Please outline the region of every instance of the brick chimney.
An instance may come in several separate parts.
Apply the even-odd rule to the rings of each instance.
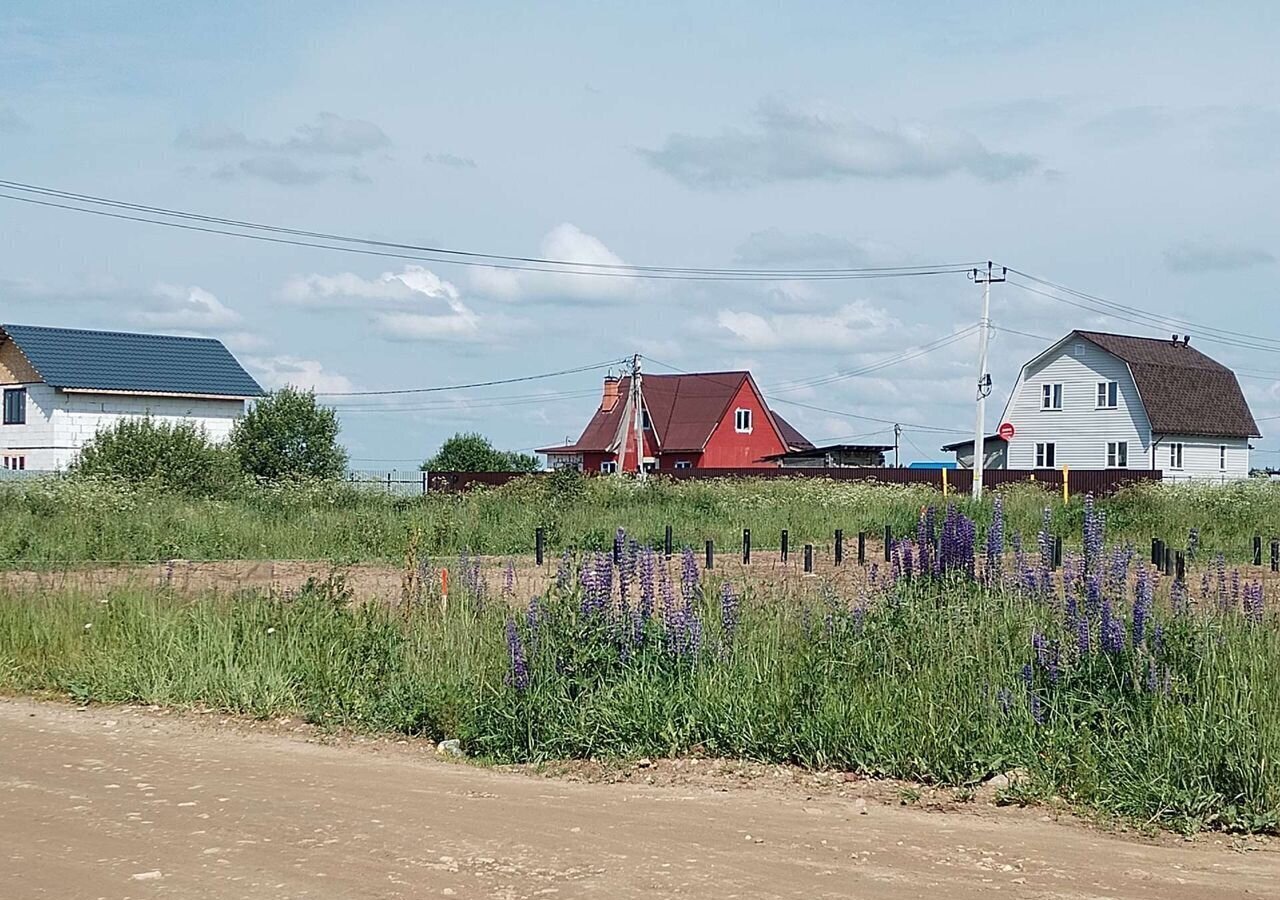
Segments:
[[[607,413],[612,411],[617,404],[620,397],[620,379],[615,376],[609,375],[604,378],[601,406],[601,411]]]

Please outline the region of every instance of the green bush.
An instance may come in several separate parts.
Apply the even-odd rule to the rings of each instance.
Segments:
[[[541,467],[537,456],[513,451],[503,451],[496,449],[488,439],[479,433],[458,433],[444,442],[439,451],[420,466],[423,471],[434,472],[447,471],[468,472],[535,472]]]
[[[267,481],[292,478],[335,479],[344,475],[348,456],[338,442],[339,425],[335,411],[316,402],[314,393],[286,387],[258,400],[237,423],[231,435],[230,446],[243,471],[250,476]]]
[[[227,449],[210,441],[204,429],[190,422],[166,423],[147,418],[122,419],[114,425],[100,430],[82,449],[72,469],[73,474],[84,477],[113,478],[136,484],[151,483],[180,494],[196,497],[207,497],[227,493],[239,480],[239,472]]]

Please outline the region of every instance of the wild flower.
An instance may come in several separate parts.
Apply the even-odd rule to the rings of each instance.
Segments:
[[[1075,627],[1078,656],[1082,659],[1088,657],[1091,652],[1091,624],[1087,615],[1080,615],[1076,618]]]
[[[558,592],[562,593],[568,590],[573,579],[574,561],[573,556],[570,550],[567,549],[563,551],[557,571],[556,580],[556,584]]]
[[[1200,534],[1198,528],[1193,527],[1189,530],[1186,548],[1186,556],[1189,561],[1193,561],[1196,557],[1200,544]]]
[[[722,634],[726,646],[731,646],[739,624],[740,616],[740,603],[739,598],[732,584],[727,581],[722,584],[720,593]]]
[[[998,585],[1003,580],[1003,563],[1005,548],[1003,498],[997,494],[993,501],[992,518],[986,537],[986,578],[989,585]]]
[[[1054,536],[1052,530],[1052,510],[1046,507],[1043,511],[1041,527],[1036,539],[1039,551],[1039,567],[1041,571],[1050,570],[1053,564],[1054,542]]]
[[[1153,589],[1150,574],[1145,565],[1140,565],[1138,571],[1134,589],[1134,600],[1132,614],[1132,642],[1134,647],[1141,645],[1144,641],[1146,624],[1152,610],[1153,602]]]
[[[1257,624],[1262,621],[1265,601],[1263,584],[1256,580],[1245,586],[1243,596],[1243,610],[1247,620],[1252,624]]]
[[[914,568],[913,551],[911,543],[907,540],[902,548],[902,571],[905,578],[909,580],[914,576]]]
[[[504,569],[503,582],[503,595],[508,598],[513,597],[515,580],[515,565],[514,560],[509,558],[506,562]]]
[[[1002,714],[1006,716],[1010,714],[1013,703],[1013,693],[1007,688],[1000,688],[996,693],[996,702]]]
[[[1178,615],[1184,615],[1190,613],[1190,606],[1189,593],[1185,581],[1180,579],[1175,579],[1170,588],[1170,603],[1172,611]]]
[[[1101,650],[1110,654],[1118,654],[1123,652],[1125,648],[1125,636],[1123,624],[1116,618],[1109,598],[1104,598],[1102,603],[1099,634]]]
[[[1096,508],[1092,494],[1087,494],[1084,503],[1084,516],[1083,535],[1085,566],[1085,572],[1099,572],[1103,564],[1103,557],[1105,537],[1105,513]]]
[[[639,584],[639,596],[638,615],[642,622],[646,623],[652,619],[654,609],[655,589],[655,553],[651,548],[645,547],[640,551],[638,564]]]
[[[686,602],[690,602],[701,595],[701,577],[696,555],[691,547],[687,546],[682,550],[681,565],[681,593]]]
[[[522,693],[528,689],[530,679],[525,650],[515,619],[508,616],[506,624],[506,636],[510,665],[510,669],[507,679],[508,683],[518,692]]]

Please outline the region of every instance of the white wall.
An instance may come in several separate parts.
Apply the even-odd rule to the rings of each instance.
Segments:
[[[1128,442],[1127,468],[1150,469],[1150,432],[1149,423],[1127,364],[1086,341],[1075,341],[1064,344],[1059,352],[1024,370],[1007,407],[1004,420],[1014,424],[1016,433],[1008,448],[1008,466],[1012,469],[1035,468],[1035,446],[1039,441],[1056,443],[1056,465],[1082,469],[1099,469],[1107,467],[1107,442]],[[1115,381],[1118,385],[1117,409],[1100,409],[1096,407],[1097,384],[1101,381]],[[1058,411],[1041,411],[1042,386],[1047,383],[1061,383],[1063,387],[1062,409]]]
[[[79,449],[102,428],[114,425],[123,419],[150,415],[155,420],[170,423],[189,421],[203,427],[212,440],[221,442],[227,439],[236,419],[244,413],[244,401],[99,394],[65,393],[44,384],[27,384],[27,424],[20,426],[0,426],[0,454],[25,456],[27,470],[49,470],[66,468],[75,458]]]
[[[1197,480],[1202,481],[1230,481],[1248,477],[1250,464],[1248,440],[1237,438],[1210,438],[1191,436],[1157,435],[1155,453],[1156,467],[1162,469],[1164,480],[1177,481]],[[1183,443],[1182,468],[1177,470],[1171,468],[1169,445],[1176,442]],[[1221,447],[1226,447],[1226,468],[1221,467]]]

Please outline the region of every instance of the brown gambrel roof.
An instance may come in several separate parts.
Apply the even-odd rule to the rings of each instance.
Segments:
[[[661,452],[702,452],[716,427],[725,415],[744,382],[754,383],[747,371],[734,371],[672,375],[644,375],[642,383],[644,405],[649,414],[651,426]],[[622,376],[618,386],[618,401],[611,411],[597,410],[577,441],[570,446],[544,448],[538,451],[543,453],[588,452],[609,452],[618,434],[630,391],[630,376]],[[803,436],[788,424],[785,431],[781,422],[770,412],[775,428],[785,444],[793,444],[793,438],[804,441]]]
[[[1072,334],[1088,341],[1127,363],[1132,373],[1153,431],[1162,434],[1246,438],[1259,436],[1260,432],[1234,373],[1226,367],[1189,345],[1167,339],[1157,339],[1077,330]]]

